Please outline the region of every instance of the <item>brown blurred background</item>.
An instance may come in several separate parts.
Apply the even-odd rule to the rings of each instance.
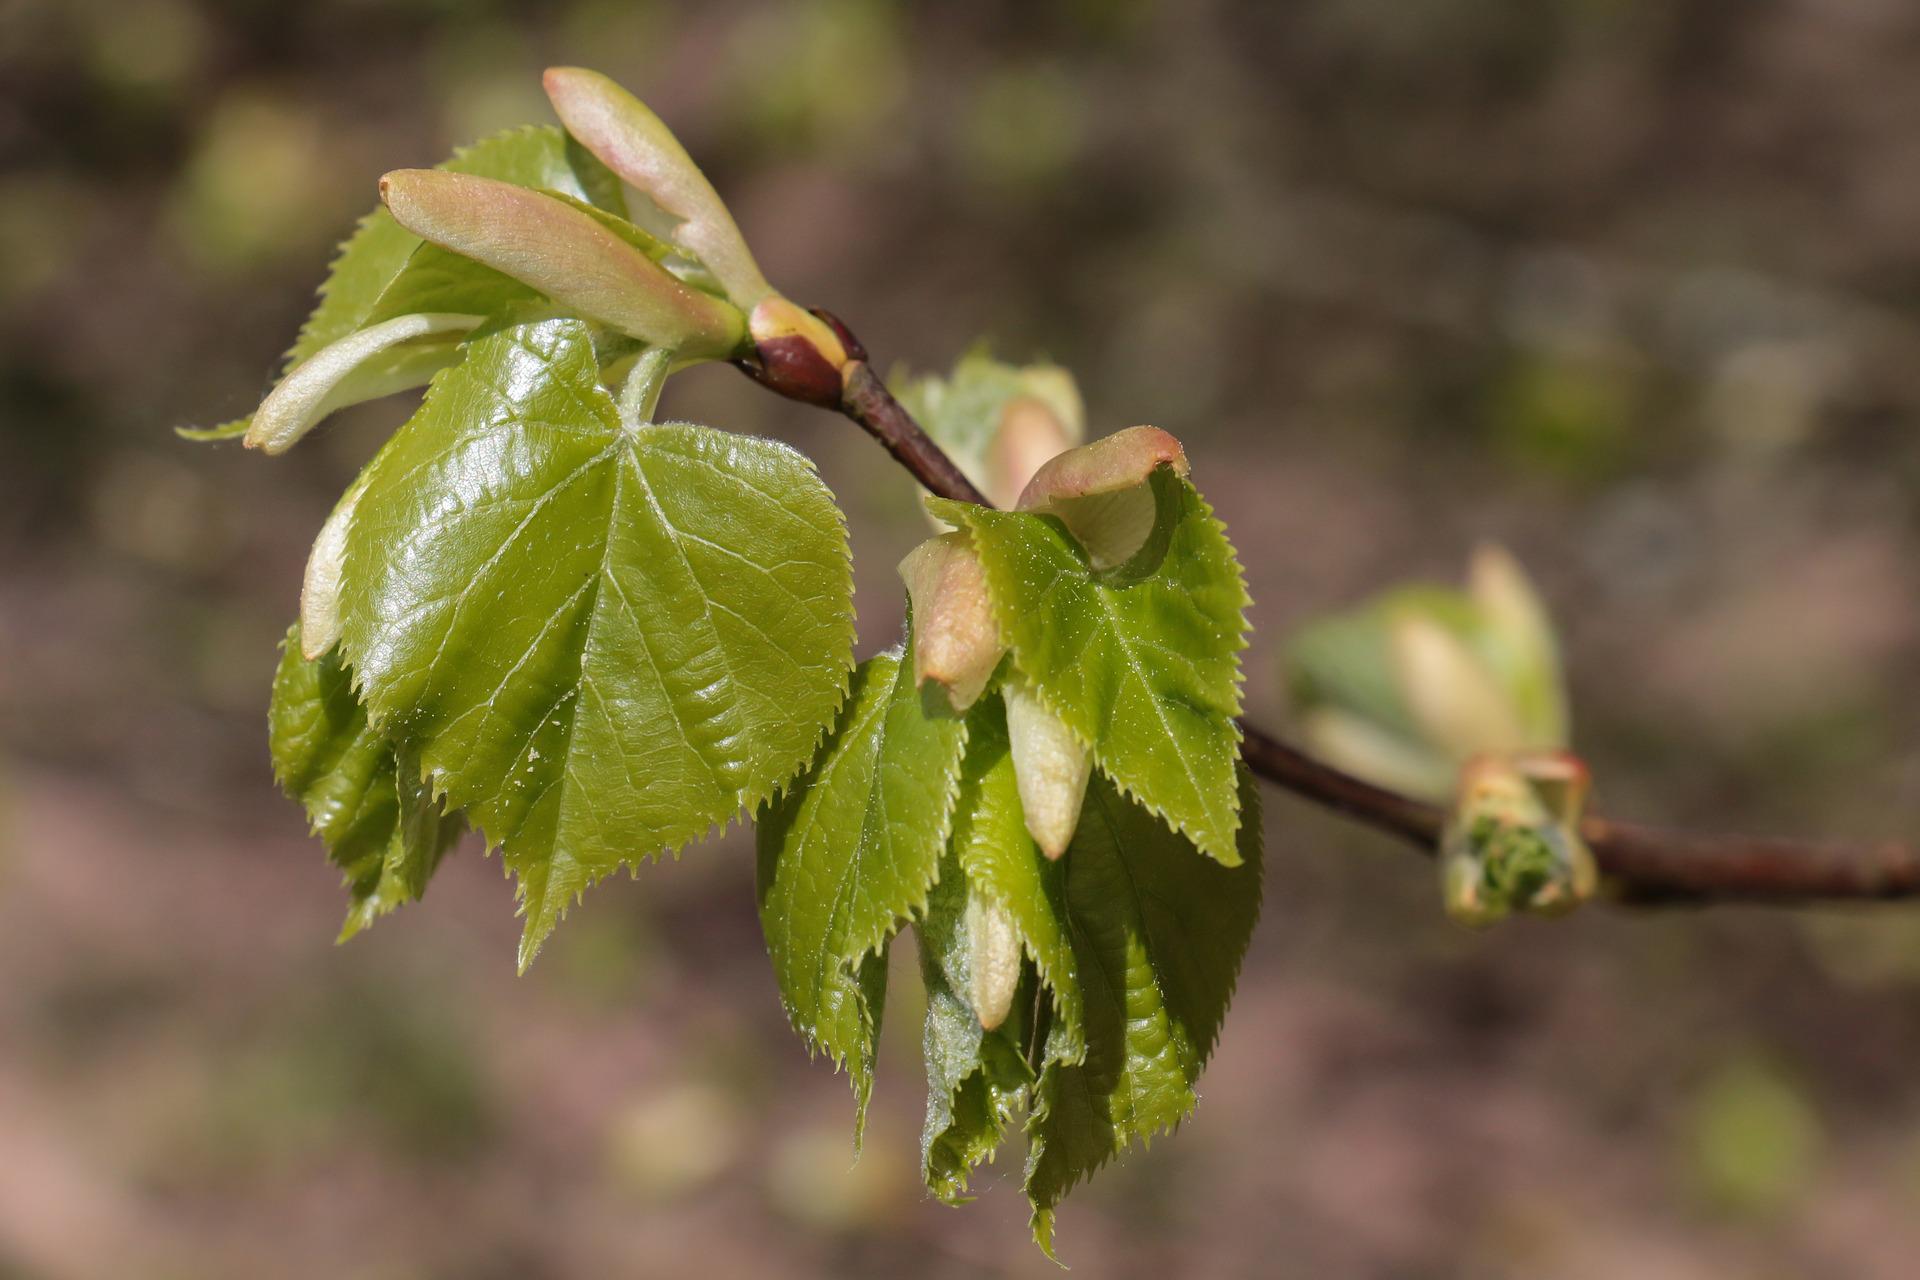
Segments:
[[[1278,724],[1272,650],[1290,624],[1409,575],[1454,577],[1476,538],[1505,539],[1538,574],[1567,634],[1578,730],[1608,812],[1709,826],[1898,835],[1920,805],[1915,491],[1920,459],[1920,9],[1905,0],[1365,0],[895,4],[180,0],[0,0],[0,1277],[444,1277],[1056,1274],[1026,1241],[1015,1145],[969,1210],[939,1208],[918,1192],[918,992],[900,947],[868,1153],[852,1166],[847,1088],[785,1029],[753,914],[749,839],[738,833],[592,893],[525,980],[513,977],[510,887],[467,845],[420,905],[336,950],[337,879],[269,778],[263,734],[267,684],[308,544],[334,497],[407,407],[365,407],[283,460],[177,441],[169,430],[250,410],[378,174],[546,112],[536,74],[549,61],[594,64],[648,98],[707,166],[782,288],[847,316],[881,361],[942,368],[978,334],[1014,359],[1047,353],[1080,373],[1096,432],[1147,420],[1176,431],[1243,550],[1256,598],[1251,705]],[[1277,795],[1268,803],[1269,905],[1196,1118],[1068,1201],[1061,1246],[1080,1274],[1443,1277],[1911,1276],[1920,1253],[1920,912],[1606,911],[1471,936],[1444,923],[1427,864]],[[893,563],[922,533],[908,488],[852,429],[711,368],[675,381],[668,411],[788,440],[816,455],[854,520],[863,644],[889,643],[900,617]]]

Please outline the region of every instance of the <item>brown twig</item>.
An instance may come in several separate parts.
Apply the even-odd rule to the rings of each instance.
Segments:
[[[1884,900],[1920,895],[1920,849],[1904,843],[1857,844],[1683,832],[1589,816],[1581,830],[1619,901],[1637,904],[1735,901],[1795,905],[1826,901]],[[1431,855],[1446,817],[1438,806],[1370,783],[1317,760],[1242,719],[1242,756],[1255,775],[1304,799],[1406,841]],[[846,363],[838,410],[881,442],[893,457],[928,490],[941,496],[988,506],[987,500],[903,407],[862,357]],[[819,312],[844,334],[845,326]],[[848,335],[850,348],[864,354]]]

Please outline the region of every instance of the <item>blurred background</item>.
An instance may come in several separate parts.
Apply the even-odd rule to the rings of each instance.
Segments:
[[[1902,0],[1148,0],[907,4],[176,0],[0,0],[0,1276],[1055,1275],[1026,1239],[1016,1143],[968,1210],[943,1209],[918,1191],[918,985],[899,947],[874,1124],[854,1165],[847,1087],[785,1028],[754,916],[749,838],[738,832],[590,894],[526,979],[514,978],[511,892],[495,864],[463,845],[420,905],[336,950],[343,895],[267,768],[263,709],[309,542],[345,481],[408,410],[397,400],[351,412],[284,460],[177,441],[170,429],[237,417],[267,388],[334,244],[373,200],[376,175],[546,112],[537,71],[581,61],[621,78],[666,116],[731,201],[767,272],[791,295],[845,315],[881,364],[941,369],[980,334],[1008,359],[1051,355],[1079,373],[1096,433],[1148,421],[1176,432],[1242,549],[1256,599],[1250,706],[1280,724],[1273,650],[1289,626],[1407,576],[1455,579],[1474,540],[1504,539],[1539,577],[1567,635],[1577,731],[1607,813],[1725,828],[1894,836],[1920,805],[1920,524],[1920,9]],[[1920,912],[1608,911],[1472,935],[1444,923],[1430,865],[1277,794],[1268,801],[1269,903],[1196,1118],[1068,1200],[1062,1256],[1087,1276],[1910,1277],[1920,1236]],[[893,562],[925,532],[899,474],[854,430],[711,368],[675,380],[667,411],[787,440],[815,455],[854,520],[863,646],[889,644],[901,619]]]

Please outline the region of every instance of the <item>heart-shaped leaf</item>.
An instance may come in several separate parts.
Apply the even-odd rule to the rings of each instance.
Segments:
[[[679,847],[765,799],[806,761],[843,697],[853,632],[848,544],[837,508],[809,462],[786,446],[687,424],[623,426],[614,398],[602,385],[587,325],[555,318],[478,337],[461,364],[438,376],[421,409],[372,462],[347,520],[338,578],[340,639],[375,723],[414,749],[436,785],[465,810],[518,876],[526,920],[522,967],[574,898],[595,879]]]

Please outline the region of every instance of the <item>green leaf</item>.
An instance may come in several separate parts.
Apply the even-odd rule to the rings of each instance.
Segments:
[[[320,290],[320,299],[289,355],[289,364],[296,364],[367,323],[379,301],[407,267],[421,239],[400,227],[384,209],[377,209],[362,220],[354,233],[341,247]],[[583,200],[622,216],[626,211],[617,178],[555,126],[532,126],[499,134],[459,151],[438,168],[544,189]]]
[[[1074,1062],[1082,1058],[1083,996],[1066,923],[1065,892],[1066,861],[1046,859],[1026,830],[1006,727],[1004,707],[998,696],[989,696],[970,714],[968,745],[952,845],[972,891],[1006,912],[1052,998],[1054,1037],[1052,1052]]]
[[[473,339],[463,362],[438,376],[420,410],[373,461],[346,524],[338,600],[342,644],[375,722],[415,748],[436,786],[464,808],[517,876],[526,922],[520,957],[524,968],[574,898],[601,876],[677,848],[763,800],[805,763],[844,695],[853,634],[849,553],[839,511],[809,461],[786,446],[687,424],[622,426],[614,398],[602,385],[588,327],[576,319],[550,319]]]
[[[1194,1085],[1214,1047],[1259,910],[1262,871],[1258,799],[1251,776],[1242,767],[1238,776],[1245,821],[1239,839],[1239,865],[1227,866],[1196,858],[1192,846],[1098,777],[1094,781],[1073,843],[1065,857],[1067,921],[1085,994],[1085,1060],[1077,1065],[1054,1061],[1045,1067],[1035,1096],[1026,1179],[1036,1241],[1052,1255],[1053,1212],[1068,1190],[1130,1144],[1175,1127],[1195,1105]]]
[[[363,321],[367,326],[403,315],[435,312],[506,318],[527,315],[537,309],[551,306],[537,291],[497,271],[437,245],[422,243],[415,248],[403,269],[381,295]]]
[[[556,191],[547,191],[549,195],[586,214],[654,261],[663,263],[680,257],[678,249],[625,217],[602,208],[590,202]],[[707,290],[721,296],[718,289]]]
[[[1220,862],[1233,863],[1239,816],[1235,784],[1241,675],[1239,655],[1245,644],[1247,594],[1237,559],[1223,527],[1192,485],[1163,466],[1152,475],[1161,524],[1149,544],[1165,544],[1154,565],[1131,562],[1122,569],[1100,574],[1089,568],[1086,553],[1057,518],[1025,512],[1005,512],[934,498],[926,500],[934,515],[968,528],[985,572],[997,619],[1018,665],[1050,709],[1090,746],[1100,767],[1123,788]]]
[[[950,832],[965,741],[965,724],[937,697],[924,697],[913,685],[911,657],[893,651],[860,665],[836,727],[809,770],[759,816],[758,887],[761,920],[785,1007],[796,1029],[850,1072],[858,1106],[857,1135],[871,1090],[873,1046],[880,1014],[871,969],[901,922],[925,909]]]
[[[423,896],[427,881],[462,830],[460,817],[443,813],[410,761],[402,761],[388,737],[369,728],[367,715],[335,650],[312,662],[302,658],[298,623],[289,629],[274,682],[269,718],[269,739],[275,775],[289,796],[303,803],[313,829],[326,843],[331,860],[344,871],[352,902],[340,936],[344,941],[392,909]]]
[[[928,1089],[928,1108],[922,1139],[922,1168],[927,1187],[946,1204],[963,1203],[971,1170],[995,1153],[1012,1118],[1024,1104],[1035,1076],[1024,1055],[1037,979],[1030,966],[1006,1021],[987,1031],[966,999],[975,956],[967,920],[972,889],[956,858],[948,857],[929,899],[925,918],[918,927],[922,973],[928,1001],[923,1040]]]

